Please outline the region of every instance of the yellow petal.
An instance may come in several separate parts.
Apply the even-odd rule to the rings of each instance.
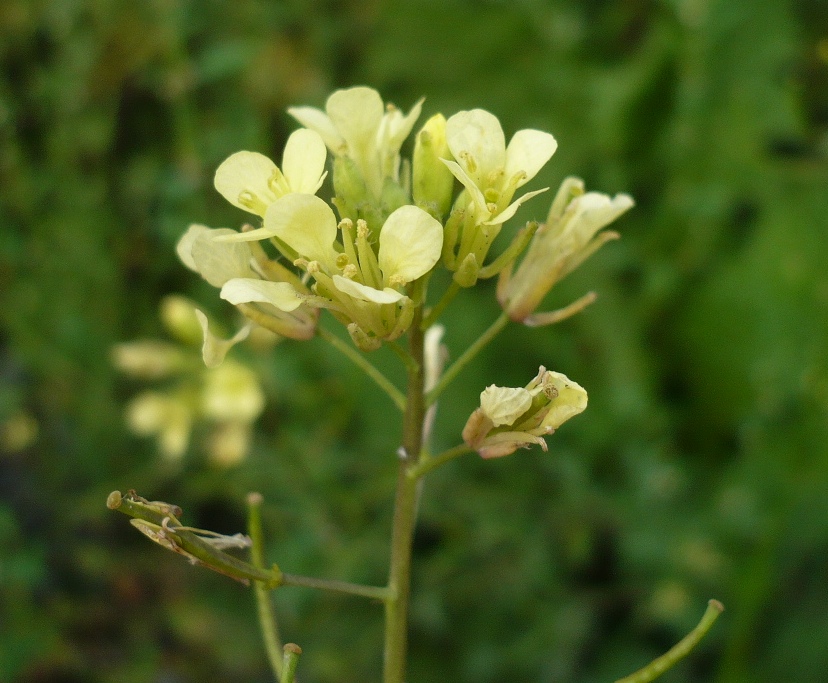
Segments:
[[[343,277],[339,275],[335,275],[332,279],[334,284],[338,290],[357,300],[381,304],[396,303],[406,296],[391,288],[385,288],[381,290],[365,285]]]
[[[215,170],[214,185],[217,191],[236,207],[263,217],[266,207],[277,199],[268,182],[278,169],[274,162],[264,155],[255,152],[241,151],[230,156]]]
[[[505,137],[499,121],[493,114],[481,109],[475,109],[470,111],[461,111],[449,118],[446,125],[446,134],[448,145],[453,155],[479,186],[490,173],[502,171],[506,162],[506,148]],[[471,156],[477,168],[470,168],[466,156]]]
[[[314,195],[300,194],[289,194],[271,205],[265,214],[264,229],[269,235],[279,237],[301,257],[311,261],[318,261],[330,270],[334,270],[337,253],[332,247],[337,235],[337,220],[330,206],[324,201]]]
[[[203,335],[202,354],[203,361],[208,368],[212,368],[216,367],[222,363],[228,351],[235,345],[248,337],[251,327],[249,324],[242,327],[232,338],[225,340],[212,333],[209,328],[209,324],[207,316],[200,310],[196,309],[195,314],[201,326]]]
[[[407,205],[396,209],[387,219],[381,230],[379,240],[378,263],[386,284],[391,280],[396,285],[408,283],[420,277],[432,269],[440,258],[443,241],[443,227],[436,219],[418,207]]]
[[[517,388],[499,387],[495,385],[491,385],[482,392],[480,398],[482,411],[492,422],[495,427],[512,424],[532,406],[532,395],[524,388]]]
[[[265,303],[270,304],[285,312],[295,311],[304,301],[291,285],[285,282],[273,282],[256,279],[243,279],[239,278],[230,280],[222,287],[220,297],[234,305],[245,303]]]
[[[327,152],[322,138],[316,131],[305,129],[299,129],[290,135],[284,150],[282,169],[292,192],[300,193],[315,194],[321,185],[326,174],[325,167]]]
[[[525,177],[515,186],[520,187],[533,178],[548,161],[557,149],[557,142],[551,134],[539,130],[525,129],[517,132],[512,138],[506,150],[506,159],[504,179],[507,184],[516,173],[525,173]]]

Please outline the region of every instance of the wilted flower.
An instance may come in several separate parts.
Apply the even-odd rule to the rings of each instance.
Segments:
[[[583,411],[587,404],[587,393],[583,388],[562,374],[548,371],[542,366],[537,376],[524,388],[510,388],[491,385],[481,393],[481,406],[472,413],[463,430],[463,438],[466,444],[485,458],[501,457],[512,453],[519,448],[537,444],[547,451],[547,445],[542,437],[552,433],[565,421]]]
[[[534,314],[535,309],[554,284],[573,270],[608,241],[617,238],[618,234],[610,231],[599,232],[635,204],[627,194],[619,194],[612,198],[605,194],[594,192],[584,193],[583,180],[568,177],[562,184],[550,209],[546,222],[537,231],[522,261],[513,275],[510,267],[501,272],[497,295],[501,305],[512,320],[535,326],[553,322],[560,317],[555,314]]]

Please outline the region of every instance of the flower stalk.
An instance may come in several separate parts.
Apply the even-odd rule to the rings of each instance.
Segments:
[[[390,567],[388,585],[391,596],[387,602],[385,612],[384,683],[404,683],[406,670],[408,615],[410,596],[412,549],[418,497],[418,481],[409,476],[409,472],[416,467],[420,459],[426,412],[424,396],[425,379],[424,368],[424,334],[420,328],[422,311],[420,307],[409,331],[409,352],[415,362],[408,370],[408,391],[403,429],[403,444],[400,452],[392,527]]]

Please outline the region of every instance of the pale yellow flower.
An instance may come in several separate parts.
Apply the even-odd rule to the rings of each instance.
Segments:
[[[176,252],[187,267],[197,272],[213,286],[223,289],[228,282],[235,282],[228,291],[238,290],[243,281],[245,294],[238,293],[222,297],[234,304],[256,303],[255,307],[246,307],[241,310],[251,321],[283,336],[304,341],[314,336],[319,313],[303,305],[305,301],[297,294],[297,288],[306,293],[299,280],[281,267],[278,274],[290,280],[277,282],[265,279],[264,265],[258,263],[248,242],[256,239],[260,231],[238,232],[224,228],[212,229],[202,225],[192,225],[179,241]],[[200,321],[204,335],[204,360],[209,365],[219,364],[228,347],[223,346],[218,338],[211,334],[204,322]],[[235,343],[246,337],[247,333],[240,332],[227,342]],[[292,194],[288,197],[310,197],[324,203],[313,195]]]
[[[399,150],[420,114],[423,100],[418,101],[406,116],[392,105],[385,107],[378,92],[368,87],[360,86],[336,91],[329,96],[324,111],[311,107],[291,107],[287,112],[303,125],[319,134],[330,151],[336,155],[344,155],[353,160],[359,170],[366,185],[376,199],[381,195],[385,177],[398,182],[400,161]]]
[[[446,139],[454,160],[443,160],[446,165],[465,188],[470,208],[474,213],[476,223],[482,225],[499,225],[512,217],[522,203],[549,188],[524,194],[513,202],[515,191],[531,180],[553,155],[558,145],[552,134],[532,129],[517,130],[507,146],[501,124],[495,116],[479,108],[469,111],[462,111],[449,118],[446,125]]]
[[[405,286],[429,272],[439,260],[442,244],[442,225],[422,209],[410,205],[402,206],[390,214],[379,232],[377,252],[370,242],[367,226],[360,220],[355,227],[348,219],[338,225],[332,209],[321,199],[310,195],[289,195],[270,206],[266,214],[263,228],[222,239],[247,240],[274,238],[298,254],[296,262],[314,278],[313,296],[279,285],[248,278],[230,279],[222,288],[221,296],[232,303],[266,302],[284,311],[291,311],[302,302],[329,309],[345,324],[354,323],[364,334],[377,339],[396,339],[407,329],[407,315],[412,312],[412,300],[402,291]],[[341,231],[342,243],[337,242],[338,226]]]
[[[226,159],[216,170],[214,181],[215,189],[232,204],[253,214],[264,216],[268,206],[279,198],[291,193],[316,194],[327,174],[325,170],[326,156],[325,144],[319,134],[312,130],[300,129],[291,134],[285,146],[282,169],[267,157],[257,152],[243,151],[235,153]]]

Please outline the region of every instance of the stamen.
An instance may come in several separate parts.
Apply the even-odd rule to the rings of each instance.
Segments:
[[[459,156],[465,164],[468,173],[473,174],[477,172],[478,168],[477,162],[473,155],[467,151],[462,151]]]
[[[258,215],[262,215],[266,212],[267,206],[259,197],[249,190],[244,190],[238,194],[238,202],[247,208],[252,212]]]

